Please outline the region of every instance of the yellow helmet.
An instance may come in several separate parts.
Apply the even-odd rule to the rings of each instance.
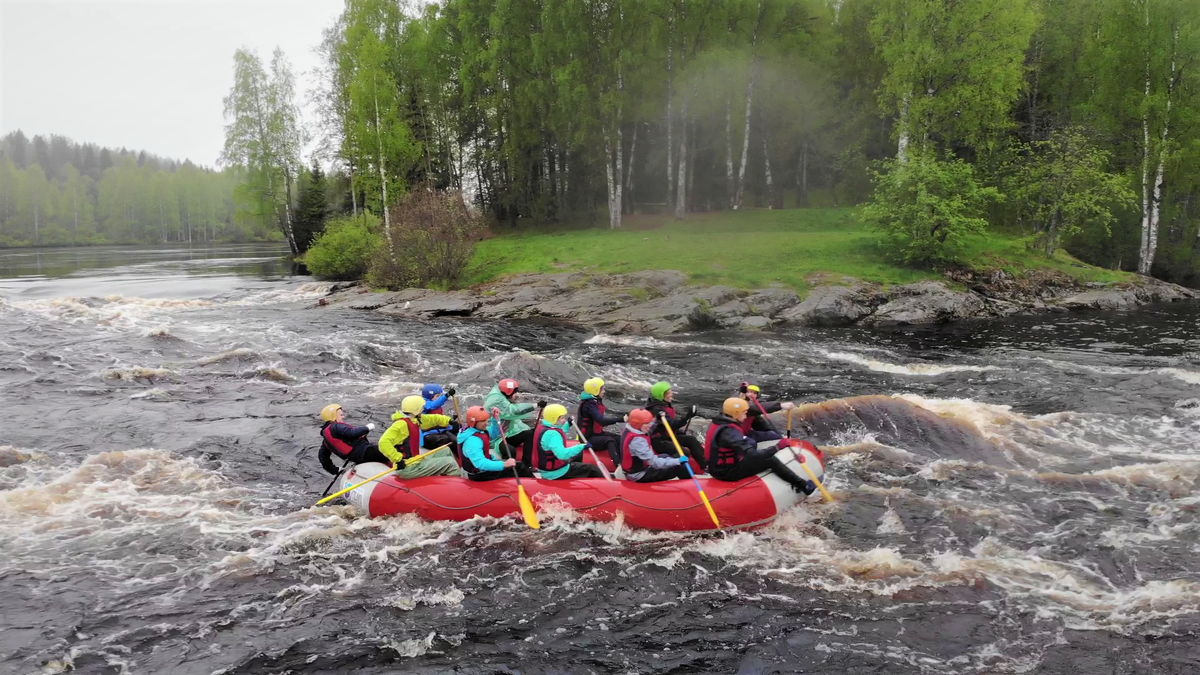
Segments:
[[[736,419],[745,414],[749,409],[749,405],[747,401],[738,397],[732,397],[725,400],[722,407],[722,412],[729,417]]]
[[[411,395],[406,397],[402,400],[400,409],[404,414],[415,415],[424,412],[425,400],[421,395]]]
[[[336,404],[330,404],[324,407],[321,411],[320,416],[323,421],[329,422],[336,421],[338,411],[342,409],[342,405],[334,403]]]
[[[567,410],[563,405],[557,404],[552,404],[545,407],[543,414],[543,419],[549,424],[556,424],[567,414]]]
[[[601,390],[605,387],[605,382],[602,378],[594,377],[584,382],[584,392],[599,398]]]

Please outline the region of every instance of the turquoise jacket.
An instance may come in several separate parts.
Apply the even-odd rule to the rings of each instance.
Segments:
[[[559,459],[566,462],[571,462],[581,458],[584,446],[578,445],[570,448],[566,447],[564,442],[569,426],[569,422],[565,415],[558,424],[546,424],[550,428],[560,430],[563,434],[542,433],[539,449],[544,452],[551,452]],[[553,471],[540,471],[541,479],[558,479],[568,472],[569,466],[565,466]]]
[[[535,409],[535,404],[514,404],[500,391],[497,383],[485,398],[484,407],[490,414],[493,407],[500,409],[501,422],[505,424],[505,437],[511,437],[529,429],[529,427],[522,419]],[[493,436],[493,448],[499,448],[500,434],[498,433]]]
[[[504,462],[494,458],[495,452],[485,453],[483,440],[478,430],[472,427],[468,427],[459,432],[457,438],[461,451],[465,457],[469,459],[476,469],[482,472],[487,471],[500,471],[504,469]],[[488,434],[493,438],[499,438],[500,430],[498,422],[493,418],[489,420]]]

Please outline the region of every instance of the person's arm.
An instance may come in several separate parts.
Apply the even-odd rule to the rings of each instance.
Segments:
[[[715,445],[722,447],[733,449],[744,456],[757,448],[757,444],[752,440],[743,435],[739,429],[728,427],[720,432],[715,440]]]
[[[481,437],[477,435],[473,435],[466,440],[462,447],[463,453],[479,471],[499,471],[505,468],[504,462],[488,457]]]
[[[678,457],[659,455],[655,453],[648,439],[638,436],[631,441],[629,446],[632,453],[646,464],[650,468],[658,469],[669,468],[672,466],[678,466],[679,462]]]
[[[612,414],[595,414],[599,411],[593,411],[594,419],[602,426],[608,426],[610,425],[624,422],[625,414],[615,412]]]
[[[406,442],[409,433],[407,424],[404,419],[400,419],[389,428],[381,437],[378,446],[381,452],[392,461],[393,465],[399,465],[404,459],[404,455],[396,446],[402,446]]]
[[[327,443],[323,442],[319,450],[318,457],[323,469],[328,473],[334,475],[338,474],[340,471],[333,463],[331,457],[331,451]]]
[[[568,448],[565,446],[563,434],[545,432],[541,438],[542,450],[549,450],[559,459],[563,461],[571,461],[581,456],[583,452],[584,445],[578,445]]]
[[[451,417],[447,415],[431,414],[422,414],[420,417],[420,428],[424,430],[445,428],[450,426],[452,421]]]
[[[443,393],[443,394],[431,400],[427,401],[424,406],[424,411],[429,411],[436,410],[443,407],[446,404],[450,397],[448,393]]]
[[[342,423],[334,423],[331,430],[334,436],[343,440],[353,441],[365,436],[370,432],[369,428],[365,426],[360,427]]]

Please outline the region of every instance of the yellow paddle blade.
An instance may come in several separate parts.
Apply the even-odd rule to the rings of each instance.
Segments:
[[[835,502],[833,497],[824,486],[820,480],[812,470],[812,469],[808,467],[806,462],[801,461],[800,463],[818,487],[824,496],[830,503]]]
[[[540,529],[540,524],[534,507],[531,500],[524,489],[523,485],[518,485],[518,501],[526,524],[532,529]]]
[[[712,505],[703,490],[699,490],[699,494],[708,512],[716,527],[720,530],[721,526],[719,520]]]

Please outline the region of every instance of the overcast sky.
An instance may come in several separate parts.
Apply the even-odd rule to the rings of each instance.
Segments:
[[[129,0],[0,0],[0,136],[18,128],[28,135],[57,133],[80,141],[139,150],[213,166],[223,145],[222,99],[231,88],[233,53],[240,45],[256,49],[266,64],[276,45],[283,48],[293,67],[304,100],[317,59],[313,51],[343,7],[343,0]]]

